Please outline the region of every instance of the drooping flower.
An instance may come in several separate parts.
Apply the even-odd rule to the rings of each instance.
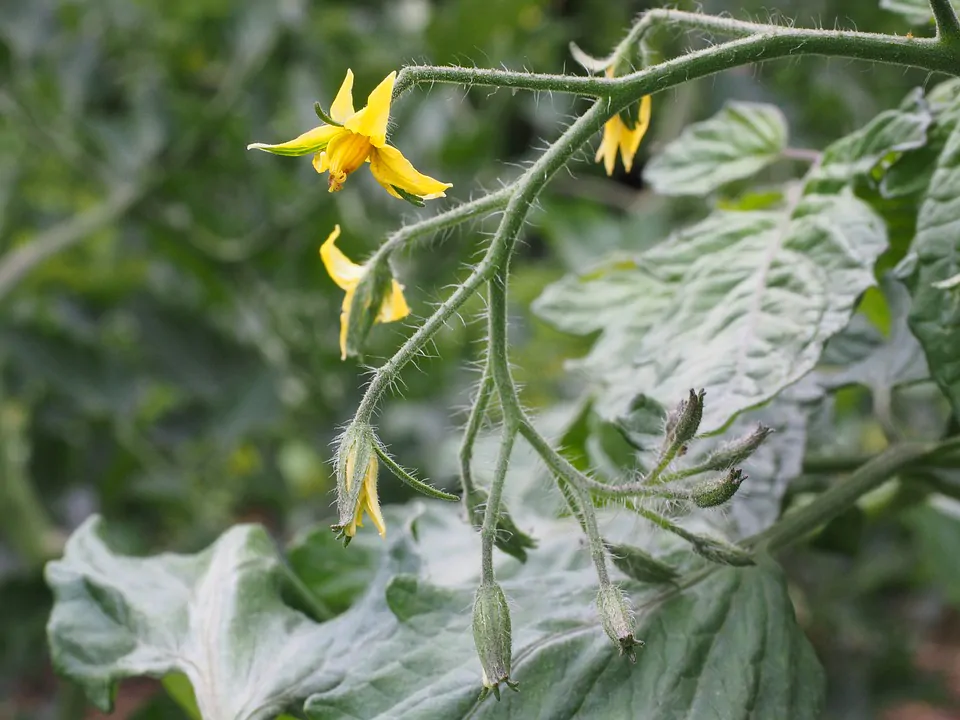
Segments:
[[[348,542],[355,536],[357,527],[361,527],[364,514],[368,515],[377,529],[381,537],[385,537],[386,527],[380,507],[377,490],[378,470],[378,459],[374,444],[376,440],[369,426],[352,425],[344,435],[337,464],[339,523],[333,527]]]
[[[338,286],[345,291],[340,318],[340,346],[342,359],[347,358],[348,342],[348,334],[351,324],[351,310],[358,287],[366,280],[371,280],[369,292],[362,297],[366,301],[360,310],[371,315],[371,322],[360,324],[368,328],[374,323],[385,323],[399,320],[407,316],[410,311],[403,294],[403,287],[393,278],[388,276],[389,285],[381,288],[375,287],[380,284],[376,277],[370,275],[372,269],[366,265],[358,265],[345,256],[335,244],[340,234],[340,226],[337,224],[319,250],[324,265],[329,275]],[[379,299],[378,307],[374,308],[372,303]],[[363,338],[357,338],[358,346]]]
[[[398,150],[385,142],[396,72],[392,72],[369,94],[366,107],[354,112],[352,93],[353,73],[349,68],[327,116],[318,110],[328,122],[310,130],[294,139],[280,144],[251,143],[246,149],[257,149],[279,155],[296,156],[314,154],[313,164],[318,173],[329,172],[329,192],[341,190],[348,175],[368,161],[374,177],[392,196],[419,204],[423,200],[445,196],[445,190],[453,186],[420,173]]]
[[[625,169],[629,173],[641,141],[649,126],[651,114],[651,98],[648,94],[640,100],[636,120],[631,128],[624,120],[623,113],[616,114],[605,123],[601,143],[595,158],[595,162],[603,161],[607,176],[613,175],[618,149]],[[613,65],[606,70],[607,77],[613,77]]]

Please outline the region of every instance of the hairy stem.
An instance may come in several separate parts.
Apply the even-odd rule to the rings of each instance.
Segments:
[[[403,227],[393,232],[374,254],[372,259],[388,256],[410,241],[454,227],[480,215],[501,209],[507,204],[512,192],[511,188],[506,187],[475,200],[461,204],[431,217]]]
[[[924,456],[937,449],[939,445],[924,443],[903,443],[889,448],[867,462],[845,479],[833,485],[810,503],[797,510],[788,512],[775,524],[766,530],[746,540],[742,546],[753,549],[774,552],[802,539],[818,527],[841,514],[855,503],[859,498],[872,490],[900,471],[912,466]]]
[[[945,43],[955,43],[960,42],[960,22],[952,4],[951,0],[929,0],[932,11],[936,22],[937,30],[937,38]]]
[[[472,459],[475,442],[484,420],[489,402],[493,389],[493,379],[490,372],[489,358],[485,365],[464,433],[459,452],[460,476],[464,501],[470,511],[470,497],[475,486],[472,475]]]
[[[495,544],[503,489],[513,447],[517,432],[516,426],[509,422],[505,422],[503,427],[499,451],[485,511],[481,530],[482,552],[481,575],[481,583],[493,583],[495,579],[493,563],[493,549]]]

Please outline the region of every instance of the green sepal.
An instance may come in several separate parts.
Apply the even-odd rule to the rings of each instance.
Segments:
[[[374,446],[377,455],[387,468],[400,480],[405,484],[423,494],[435,499],[450,501],[459,501],[460,497],[440,490],[415,478],[397,463],[389,454],[379,441],[378,439]]]
[[[393,277],[386,259],[371,265],[357,285],[350,307],[346,338],[346,355],[358,357],[362,361],[365,343],[379,314],[383,301],[391,290]]]
[[[527,550],[535,549],[538,543],[536,539],[520,530],[508,512],[503,502],[501,504],[496,529],[495,546],[502,551],[525,563],[527,559]],[[486,490],[479,487],[474,487],[465,499],[469,521],[478,532],[482,526],[485,507],[489,496]]]
[[[332,119],[323,109],[319,102],[314,102],[314,108],[315,112],[319,119],[325,123],[337,127],[343,127],[342,123],[339,123]]]
[[[425,203],[423,198],[408,192],[396,185],[392,185],[393,190],[404,200],[417,207],[424,207]]]
[[[681,575],[678,571],[637,547],[625,544],[605,543],[613,563],[622,572],[637,581],[654,584],[665,584],[674,582]]]

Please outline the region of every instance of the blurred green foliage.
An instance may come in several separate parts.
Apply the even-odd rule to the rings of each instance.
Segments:
[[[305,0],[33,0],[0,3],[0,470],[0,718],[81,717],[75,692],[51,676],[42,633],[51,600],[40,578],[41,563],[60,552],[62,538],[94,511],[106,516],[120,546],[134,552],[199,549],[237,520],[259,519],[282,538],[330,515],[330,442],[356,405],[365,369],[340,361],[337,340],[340,293],[323,271],[316,250],[336,222],[343,227],[342,247],[359,260],[414,211],[359,175],[344,192],[331,196],[308,162],[244,152],[247,142],[284,140],[315,124],[313,101],[329,102],[348,66],[355,70],[360,97],[391,70],[416,61],[559,71],[572,66],[566,43],[603,55],[645,4],[584,0],[414,0],[309,3]],[[957,603],[955,556],[943,554],[916,565],[916,555],[937,553],[957,527],[924,519],[925,506],[901,520],[881,516],[850,553],[797,560],[801,614],[831,677],[833,717],[866,718],[904,696],[948,705],[958,699],[910,653],[946,620],[945,599]],[[643,189],[638,171],[608,181],[593,164],[579,163],[544,195],[513,274],[518,376],[526,385],[525,402],[544,407],[575,395],[579,386],[564,371],[564,359],[583,354],[587,342],[562,335],[531,317],[529,305],[547,283],[616,249],[639,250],[707,211],[699,200],[655,198]],[[394,109],[392,140],[425,172],[454,183],[450,198],[463,200],[510,177],[583,106],[566,98],[439,87],[408,94]],[[654,127],[641,153],[654,152],[691,122],[711,115],[730,99],[776,103],[789,120],[791,147],[819,148],[898,102],[924,75],[809,58],[730,72],[654,98]],[[402,463],[424,469],[438,486],[454,483],[443,449],[454,435],[473,373],[482,304],[478,301],[438,336],[436,351],[404,375],[403,397],[385,406],[379,429]],[[476,255],[486,228],[479,221],[446,242],[405,253],[400,268],[415,315],[423,315]],[[775,4],[780,19],[904,34],[911,26],[872,0],[793,0]],[[752,0],[705,0],[703,11],[767,19],[771,4]],[[376,328],[370,362],[389,355],[410,330],[400,324]],[[866,390],[836,401],[841,425],[870,415]],[[140,717],[175,717],[167,698],[146,694]],[[397,483],[383,482],[385,500],[405,499]],[[791,171],[780,164],[763,172],[772,183]],[[858,449],[875,450],[858,424]],[[878,640],[871,621],[893,631]],[[680,50],[692,41],[667,37]]]

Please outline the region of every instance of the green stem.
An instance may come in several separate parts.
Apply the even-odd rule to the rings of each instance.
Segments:
[[[590,554],[596,570],[600,587],[609,586],[610,582],[607,565],[606,550],[604,543],[599,531],[595,509],[591,498],[581,487],[571,486],[572,490],[578,500],[582,518],[582,527],[587,537]]]
[[[937,38],[945,43],[957,43],[960,39],[960,22],[952,4],[951,0],[929,0],[932,11],[936,22],[937,30]]]
[[[500,447],[481,529],[482,552],[481,575],[481,584],[495,582],[495,576],[493,564],[493,550],[496,540],[502,494],[511,455],[517,432],[516,425],[506,421],[503,426]]]
[[[470,498],[475,486],[472,474],[472,459],[475,442],[486,416],[486,412],[493,389],[493,379],[490,372],[489,357],[485,364],[475,399],[474,400],[459,451],[460,477],[462,488],[463,497],[469,513],[471,509],[470,504]]]
[[[508,186],[475,200],[461,204],[439,214],[400,228],[391,234],[374,254],[371,260],[390,255],[399,248],[412,240],[454,227],[482,214],[504,208],[513,192]]]
[[[893,475],[909,467],[939,446],[926,443],[903,443],[889,448],[866,463],[845,479],[833,485],[810,503],[794,511],[789,511],[775,524],[766,530],[746,540],[742,545],[748,548],[773,552],[802,539],[818,527],[841,514],[850,507],[862,496],[880,485]]]

